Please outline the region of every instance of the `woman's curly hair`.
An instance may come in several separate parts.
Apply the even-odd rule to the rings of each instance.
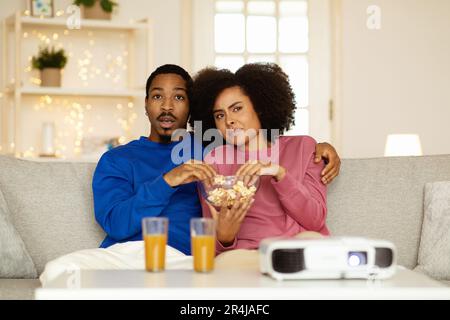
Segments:
[[[215,123],[213,115],[213,108],[216,100],[222,91],[230,87],[239,86],[249,98],[259,118],[262,129],[268,129],[268,140],[271,141],[270,129],[279,129],[281,134],[290,128],[294,123],[294,114],[296,107],[295,97],[287,75],[277,64],[271,63],[254,63],[244,65],[234,73],[226,69],[206,68],[198,72],[194,78],[193,93],[193,97],[191,105],[191,114],[189,122],[192,127],[194,127],[194,121],[202,121],[202,134],[207,130],[215,127]]]

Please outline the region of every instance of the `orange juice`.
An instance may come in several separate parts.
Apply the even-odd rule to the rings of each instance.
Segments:
[[[146,271],[161,271],[165,269],[165,252],[167,237],[165,234],[149,234],[144,236],[145,247],[145,251]]]
[[[194,261],[194,270],[198,272],[208,272],[214,270],[215,246],[215,237],[208,235],[201,235],[197,236],[193,236],[191,239],[192,253]]]

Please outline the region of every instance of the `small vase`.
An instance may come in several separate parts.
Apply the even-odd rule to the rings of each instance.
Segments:
[[[100,0],[96,0],[93,6],[92,7],[88,7],[82,6],[82,15],[84,19],[90,19],[107,20],[111,20],[111,16],[112,16],[111,12],[105,12],[101,6],[100,4]]]
[[[41,71],[41,86],[44,87],[61,87],[61,69],[57,68],[46,68],[42,70]]]

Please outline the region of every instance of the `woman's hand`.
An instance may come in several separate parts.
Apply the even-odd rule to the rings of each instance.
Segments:
[[[235,201],[234,205],[230,208],[226,207],[222,207],[219,212],[211,205],[207,202],[210,212],[213,218],[216,222],[216,232],[217,238],[221,244],[225,247],[232,245],[236,236],[240,229],[242,223],[248,210],[254,201],[254,198],[250,198],[240,201]]]
[[[287,170],[283,167],[279,165],[268,162],[266,164],[260,161],[252,160],[249,161],[239,168],[235,175],[244,177],[244,185],[250,185],[254,183],[259,176],[264,175],[273,176],[277,182],[282,180],[286,174]]]
[[[314,162],[319,163],[323,158],[327,164],[323,171],[321,172],[322,180],[323,184],[328,184],[332,182],[335,177],[339,175],[340,168],[341,164],[341,160],[334,147],[327,143],[319,143],[316,145],[316,149]]]

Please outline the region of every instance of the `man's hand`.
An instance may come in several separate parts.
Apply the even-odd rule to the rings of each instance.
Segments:
[[[166,182],[172,187],[175,187],[180,185],[189,183],[195,181],[205,181],[206,184],[213,179],[216,173],[213,167],[201,161],[195,160],[191,160],[166,173],[163,177]]]
[[[328,184],[332,182],[335,177],[339,175],[340,168],[341,164],[341,161],[334,147],[328,143],[319,143],[316,145],[316,149],[314,162],[319,163],[323,158],[327,164],[321,174],[323,183]]]
[[[226,247],[231,245],[240,229],[242,223],[248,210],[251,206],[254,201],[253,197],[242,201],[236,201],[231,208],[226,207],[222,207],[219,212],[211,205],[208,202],[207,204],[213,218],[216,222],[216,233],[218,241],[224,246]]]

